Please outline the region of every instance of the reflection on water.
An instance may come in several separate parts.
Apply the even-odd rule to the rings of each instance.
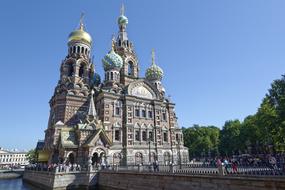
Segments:
[[[0,179],[0,190],[34,190],[34,188],[31,188],[31,187],[27,185],[22,182],[22,178],[19,178],[15,179]]]

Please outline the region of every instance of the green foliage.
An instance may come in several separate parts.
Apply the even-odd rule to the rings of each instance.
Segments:
[[[27,160],[28,158],[29,163],[34,164],[32,163],[36,163],[37,157],[35,149],[30,149],[32,150],[28,151],[27,156]]]
[[[191,157],[199,157],[208,155],[209,153],[212,155],[216,155],[218,150],[219,136],[219,128],[212,126],[205,127],[205,126],[194,125],[193,127],[187,128],[188,129],[183,128],[184,140],[185,145],[189,148],[189,152]]]
[[[217,155],[219,152],[223,155],[229,155],[241,153],[247,153],[251,151],[252,153],[263,152],[269,152],[268,146],[273,144],[275,151],[285,151],[285,75],[280,79],[273,81],[269,90],[258,109],[256,114],[246,117],[243,122],[236,120],[226,121],[221,130],[219,128],[212,126],[203,126],[195,125],[189,128],[183,128],[185,144],[189,149],[190,157],[196,157],[207,156],[210,151],[212,156]]]

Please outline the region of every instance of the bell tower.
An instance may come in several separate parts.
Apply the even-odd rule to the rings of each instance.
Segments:
[[[135,80],[139,78],[139,73],[138,60],[134,50],[133,42],[129,41],[126,29],[127,27],[128,22],[128,18],[125,16],[125,12],[124,5],[122,5],[121,10],[120,17],[119,15],[118,20],[119,32],[116,40],[115,51],[115,52],[121,56],[123,60],[123,66],[121,70],[121,75],[120,80],[123,85],[126,85]]]
[[[52,126],[59,121],[66,125],[72,125],[77,123],[83,119],[84,115],[87,111],[88,107],[88,98],[90,90],[93,84],[94,72],[94,66],[90,58],[90,55],[92,40],[91,36],[85,31],[85,27],[83,21],[83,14],[80,20],[79,28],[72,32],[70,34],[68,38],[68,53],[66,57],[62,62],[60,69],[60,78],[56,87],[53,95],[50,101],[50,110],[49,127]]]

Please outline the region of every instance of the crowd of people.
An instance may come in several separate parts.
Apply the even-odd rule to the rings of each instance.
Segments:
[[[283,154],[278,154],[272,155],[274,154],[260,155],[251,155],[247,154],[245,155],[241,155],[237,156],[235,155],[231,157],[217,157],[214,159],[205,159],[203,160],[203,164],[207,163],[211,166],[219,168],[224,168],[225,172],[228,174],[231,168],[231,172],[236,173],[238,172],[238,168],[241,167],[245,168],[246,167],[250,167],[254,168],[259,167],[264,167],[269,168],[273,170],[280,170],[285,171],[285,155]]]

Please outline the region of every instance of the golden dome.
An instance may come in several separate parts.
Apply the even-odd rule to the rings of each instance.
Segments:
[[[92,39],[89,33],[88,33],[84,30],[84,26],[82,21],[82,17],[81,19],[80,21],[80,25],[79,29],[75,30],[76,31],[71,32],[68,38],[68,42],[75,41],[82,41],[91,45],[92,41]]]

